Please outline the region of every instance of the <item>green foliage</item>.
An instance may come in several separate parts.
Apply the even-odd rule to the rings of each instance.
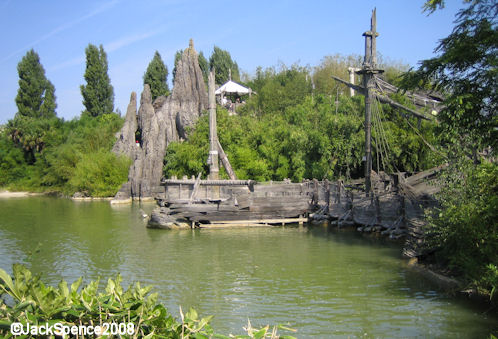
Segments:
[[[199,66],[202,72],[204,81],[207,87],[208,80],[209,68],[209,64],[202,51],[201,51],[198,56],[198,60]]]
[[[51,83],[45,76],[45,71],[40,62],[38,54],[32,49],[22,58],[17,67],[19,78],[19,89],[15,100],[18,108],[17,115],[35,118],[50,118],[55,117],[55,110],[56,106],[55,91],[54,87]]]
[[[407,74],[403,82],[405,88],[430,85],[434,89],[448,94],[444,109],[440,112],[438,119],[441,123],[440,132],[450,144],[457,142],[460,135],[468,135],[476,141],[476,147],[481,149],[487,146],[497,149],[498,134],[498,117],[496,113],[498,106],[496,86],[498,57],[496,50],[498,39],[498,8],[495,0],[477,0],[471,2],[457,14],[456,25],[449,36],[441,40],[435,51],[439,56],[421,62],[420,68]],[[444,1],[428,1],[425,6],[428,10],[433,11],[444,4]]]
[[[27,162],[32,164],[36,159],[37,155],[45,146],[47,135],[53,132],[53,127],[58,124],[55,111],[56,106],[55,97],[55,88],[45,76],[45,72],[40,62],[38,54],[30,49],[18,64],[19,86],[16,102],[18,109],[14,119],[9,121],[6,128],[7,133],[10,137],[16,146],[23,150]]]
[[[152,286],[142,287],[138,282],[124,290],[122,286],[122,277],[118,274],[115,279],[108,279],[104,292],[99,290],[99,280],[90,282],[86,286],[82,286],[82,277],[68,286],[68,282],[61,280],[57,287],[47,286],[42,282],[39,276],[34,276],[24,265],[14,264],[12,277],[0,268],[0,336],[11,337],[10,328],[11,323],[20,323],[26,328],[27,324],[34,325],[47,323],[51,325],[59,323],[69,327],[82,325],[105,326],[104,324],[126,324],[126,328],[120,328],[120,338],[198,338],[230,338],[215,333],[209,323],[212,317],[200,318],[197,312],[193,309],[184,314],[180,308],[180,321],[173,317],[163,305],[157,302],[158,293],[151,293]],[[295,330],[282,326],[275,326],[271,331],[269,325],[260,329],[253,328],[249,322],[246,335],[235,336],[235,338],[275,338],[278,329],[295,332]],[[35,335],[28,334],[23,338],[33,338]],[[87,337],[101,337],[98,335],[88,335]],[[280,338],[294,338],[290,336],[280,336]],[[6,301],[8,296],[11,301]]]
[[[487,148],[496,153],[497,141],[497,117],[496,66],[498,62],[496,48],[498,39],[497,22],[498,8],[494,0],[463,1],[469,5],[457,14],[456,25],[449,36],[441,40],[435,51],[440,54],[436,57],[422,61],[419,69],[407,73],[402,81],[403,88],[419,87],[433,89],[446,93],[445,106],[438,116],[439,124],[436,129],[448,151],[449,166],[439,178],[440,192],[437,196],[440,206],[431,217],[428,229],[427,248],[436,250],[435,254],[438,259],[475,287],[490,291],[491,299],[495,298],[498,284],[498,228],[497,224],[498,198],[498,167],[496,163],[490,163],[478,157],[478,151]],[[425,3],[424,10],[431,12],[444,7],[444,0],[430,0]]]
[[[452,161],[439,180],[442,187],[441,192],[437,195],[440,205],[429,221],[427,247],[437,249],[436,255],[442,261],[474,285],[491,291],[496,289],[498,285],[498,228],[498,164],[485,161],[476,166],[468,157],[460,156]]]
[[[231,56],[229,52],[218,47],[214,45],[213,51],[210,57],[209,62],[210,69],[215,69],[215,83],[221,85],[229,80],[229,72],[231,72],[231,79],[236,82],[240,82],[240,78],[239,69],[237,63],[233,61]]]
[[[326,95],[331,95],[334,99],[338,94],[345,94],[349,93],[349,88],[333,79],[332,75],[340,78],[349,81],[349,74],[348,69],[349,67],[360,68],[362,64],[362,57],[357,55],[343,56],[337,53],[336,55],[324,57],[319,65],[314,68],[313,79],[316,93]],[[358,85],[358,80],[356,82]]]
[[[303,102],[306,97],[311,94],[312,89],[311,76],[308,68],[294,65],[289,68],[281,64],[279,71],[274,68],[269,68],[263,71],[260,67],[257,69],[255,79],[247,84],[259,94],[254,96],[251,103],[249,103],[248,110],[252,110],[258,115],[273,113],[283,113],[287,107],[291,107]]]
[[[49,324],[61,323],[68,326],[87,324],[102,325],[106,323],[133,323],[134,327],[127,327],[130,331],[124,331],[123,336],[127,338],[148,337],[159,336],[165,338],[206,338],[213,334],[213,330],[208,324],[211,317],[200,319],[196,312],[192,309],[183,316],[181,322],[177,321],[166,309],[163,305],[157,303],[157,293],[150,294],[151,287],[142,287],[138,282],[124,291],[121,285],[122,279],[119,275],[114,279],[108,279],[104,293],[98,290],[99,281],[93,281],[80,288],[82,282],[81,278],[69,286],[63,279],[57,287],[45,286],[37,276],[32,276],[31,272],[21,265],[13,265],[13,279],[4,271],[0,269],[0,290],[14,299],[12,306],[0,300],[0,317],[1,323],[0,334],[9,335],[10,323],[17,322],[25,325],[49,322]]]
[[[81,85],[80,87],[83,98],[83,104],[86,109],[83,113],[95,117],[104,114],[112,113],[114,108],[114,92],[108,74],[108,68],[107,57],[102,45],[98,49],[95,45],[89,44],[85,50],[86,56],[86,68],[84,76],[87,85]]]
[[[97,151],[99,152],[83,154],[80,159],[75,168],[68,183],[71,191],[86,192],[89,196],[98,197],[106,197],[115,195],[123,183],[127,181],[128,171],[131,161],[129,158],[122,156],[117,156],[113,153],[106,151]]]
[[[443,0],[429,0],[423,5],[424,11],[427,11],[431,13],[435,12],[438,8],[441,9],[445,7],[445,1]],[[472,0],[464,0],[462,1],[467,3],[471,1]]]
[[[225,109],[218,107],[217,113],[218,136],[238,178],[261,181],[291,179],[298,182],[305,178],[331,179],[359,177],[363,174],[364,134],[363,127],[364,103],[362,97],[340,96],[337,105],[330,97],[322,95],[310,96],[311,88],[307,69],[294,66],[290,69],[284,68],[277,74],[271,69],[264,72],[260,70],[251,85],[258,89],[258,95],[250,98],[239,114],[230,116]],[[389,169],[396,168],[403,171],[415,171],[433,166],[437,160],[419,136],[395,110],[384,105],[379,122],[390,145]],[[208,115],[203,115],[198,122],[195,129],[190,132],[188,140],[181,143],[171,143],[167,149],[164,172],[165,176],[195,176],[200,172],[207,177],[209,167],[206,162],[209,150],[208,134]],[[431,142],[435,142],[432,123],[423,123],[418,133]],[[411,121],[411,125],[416,125],[417,121]],[[222,170],[221,175],[226,177]]]
[[[115,133],[122,127],[122,119],[114,113],[100,116],[96,119],[89,116],[83,116],[79,119],[66,123],[59,132],[58,139],[53,141],[53,146],[44,153],[44,171],[40,173],[43,185],[49,187],[56,187],[68,194],[72,194],[77,191],[87,192],[90,196],[111,196],[115,194],[121,184],[127,180],[129,160],[114,156],[110,151],[115,141]]]
[[[0,187],[5,187],[10,183],[15,182],[19,180],[24,177],[26,173],[26,169],[28,165],[25,159],[24,154],[21,148],[15,146],[11,138],[3,131],[0,135]]]
[[[381,77],[386,81],[396,86],[400,86],[403,75],[410,69],[409,65],[404,63],[401,61],[395,61],[390,58],[383,56],[379,51],[377,57],[378,68],[382,69],[384,72],[379,75]]]
[[[381,105],[378,102],[373,108],[373,113],[372,142],[374,150],[372,157],[373,161],[377,163],[377,155],[382,164],[382,156],[387,163],[384,167],[389,172],[403,171],[410,172],[414,172],[439,165],[444,160],[440,154],[433,151],[426,143],[433,145],[439,145],[439,141],[436,137],[436,123],[425,121],[418,121],[414,117],[404,115],[404,112],[396,109],[387,104]],[[400,94],[396,94],[392,96],[394,100],[408,107],[414,108],[412,103],[405,97]],[[375,169],[378,164],[374,164]]]
[[[43,149],[33,158],[22,152],[22,148],[14,143],[10,134],[11,129],[7,128],[0,136],[0,143],[2,147],[0,151],[0,185],[19,190],[40,191],[59,191],[69,195],[77,191],[83,191],[92,196],[111,196],[115,194],[121,184],[127,180],[129,160],[115,156],[110,151],[115,141],[115,133],[121,128],[123,120],[117,114],[111,113],[94,118],[88,115],[84,115],[79,119],[66,122],[56,119],[50,120],[44,119],[40,120],[23,118],[26,125],[25,129],[39,131],[43,139]],[[52,123],[46,127],[41,123]]]
[[[56,128],[62,123],[57,117],[47,118],[33,117],[16,114],[15,118],[9,121],[6,128],[7,132],[13,141],[15,145],[23,150],[26,160],[29,164],[33,164],[46,145],[48,139],[56,132]]]
[[[165,96],[169,95],[169,89],[167,83],[168,70],[163,61],[158,51],[156,51],[152,60],[149,64],[143,78],[144,84],[149,84],[151,90],[152,100],[154,100],[161,95]]]
[[[321,94],[337,99],[337,96],[349,93],[349,87],[336,81],[332,76],[338,77],[349,82],[349,68],[361,68],[363,63],[363,57],[358,55],[351,55],[345,56],[338,54],[325,56],[321,61],[319,65],[314,68],[312,79],[315,87],[314,93]],[[383,79],[392,84],[397,85],[402,74],[408,70],[409,66],[401,62],[397,62],[385,57],[378,53],[377,60],[378,68],[385,71],[380,75]],[[362,79],[360,75],[355,75],[355,84],[362,84]]]

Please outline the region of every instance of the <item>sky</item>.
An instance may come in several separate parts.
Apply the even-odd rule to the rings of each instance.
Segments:
[[[0,29],[2,36],[0,46],[0,125],[12,119],[17,111],[15,100],[18,88],[17,64],[30,49],[34,49],[39,55],[47,77],[55,86],[57,101],[57,115],[67,120],[78,117],[83,109],[80,85],[84,84],[85,50],[88,44],[103,45],[108,57],[109,74],[115,95],[115,108],[125,113],[132,90],[140,94],[143,88],[143,75],[156,50],[160,53],[170,73],[168,79],[170,87],[175,51],[188,47],[190,37],[194,40],[194,48],[209,58],[215,45],[229,51],[241,71],[253,75],[258,66],[266,67],[297,64],[316,67],[325,56],[337,54],[347,55],[351,54],[364,55],[364,40],[362,33],[370,28],[371,11],[377,7],[378,52],[391,60],[414,66],[421,60],[433,57],[438,41],[451,33],[455,14],[463,6],[460,0],[447,1],[446,8],[429,15],[421,10],[424,0],[308,0],[266,0],[236,1],[214,0],[209,1],[191,0],[92,0],[78,1],[56,0],[0,0]]]

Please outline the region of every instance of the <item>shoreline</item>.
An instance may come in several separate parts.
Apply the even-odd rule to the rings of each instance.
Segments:
[[[420,275],[432,283],[435,284],[440,291],[452,297],[463,298],[471,302],[472,304],[485,306],[489,309],[486,312],[498,314],[498,306],[495,300],[490,299],[490,295],[485,292],[473,288],[469,288],[466,283],[465,283],[457,277],[450,276],[439,271],[435,268],[423,261],[416,260],[416,258],[410,258],[407,263],[407,267]]]
[[[32,192],[18,191],[12,192],[7,190],[3,190],[1,191],[0,192],[0,198],[16,198],[20,197],[37,196],[45,195],[48,193],[38,192]]]
[[[132,204],[133,202],[150,203],[155,203],[155,199],[153,197],[149,197],[140,199],[136,198],[132,198],[121,200],[117,200],[114,196],[106,197],[68,196],[63,195],[59,191],[41,192],[15,191],[1,190],[0,188],[0,199],[17,198],[27,197],[34,196],[57,196],[57,197],[70,199],[74,201],[109,201],[113,204],[121,205]]]

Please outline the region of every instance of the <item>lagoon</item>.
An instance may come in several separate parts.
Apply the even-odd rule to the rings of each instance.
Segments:
[[[147,229],[139,209],[149,214],[155,204],[114,206],[105,201],[83,201],[46,197],[21,197],[0,200],[0,267],[12,274],[12,263],[23,263],[34,272],[41,274],[43,282],[55,285],[62,279],[72,282],[82,275],[86,282],[101,277],[103,281],[121,272],[125,286],[138,281],[145,285],[154,285],[162,303],[175,315],[179,315],[179,305],[185,310],[193,306],[202,316],[215,315],[212,324],[217,333],[243,334],[242,328],[249,318],[253,325],[286,324],[298,330],[297,338],[388,337],[459,337],[464,338],[485,337],[498,330],[498,319],[462,299],[447,297],[421,276],[409,268],[402,257],[400,244],[359,234],[353,231],[317,226],[240,229],[172,231]]]

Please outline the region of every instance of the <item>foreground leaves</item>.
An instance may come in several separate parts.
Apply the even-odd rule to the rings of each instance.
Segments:
[[[209,323],[213,316],[201,318],[193,308],[184,314],[180,308],[181,321],[174,318],[163,305],[157,303],[158,293],[151,293],[152,286],[143,287],[137,282],[124,291],[121,285],[122,279],[119,274],[113,279],[108,279],[104,292],[99,292],[99,281],[92,281],[78,292],[82,283],[82,277],[69,286],[63,279],[57,287],[46,286],[23,265],[15,264],[13,268],[13,278],[0,268],[0,336],[7,338],[13,337],[9,327],[13,323],[20,323],[24,325],[50,324],[61,323],[68,326],[91,325],[95,326],[107,323],[130,323],[134,324],[134,330],[132,334],[128,333],[119,337],[130,338],[294,338],[290,336],[279,336],[276,330],[296,331],[285,327],[276,326],[271,329],[267,326],[260,329],[253,328],[249,322],[246,328],[247,335],[235,336],[227,336],[215,334]],[[22,337],[31,338],[35,336],[28,335]]]

